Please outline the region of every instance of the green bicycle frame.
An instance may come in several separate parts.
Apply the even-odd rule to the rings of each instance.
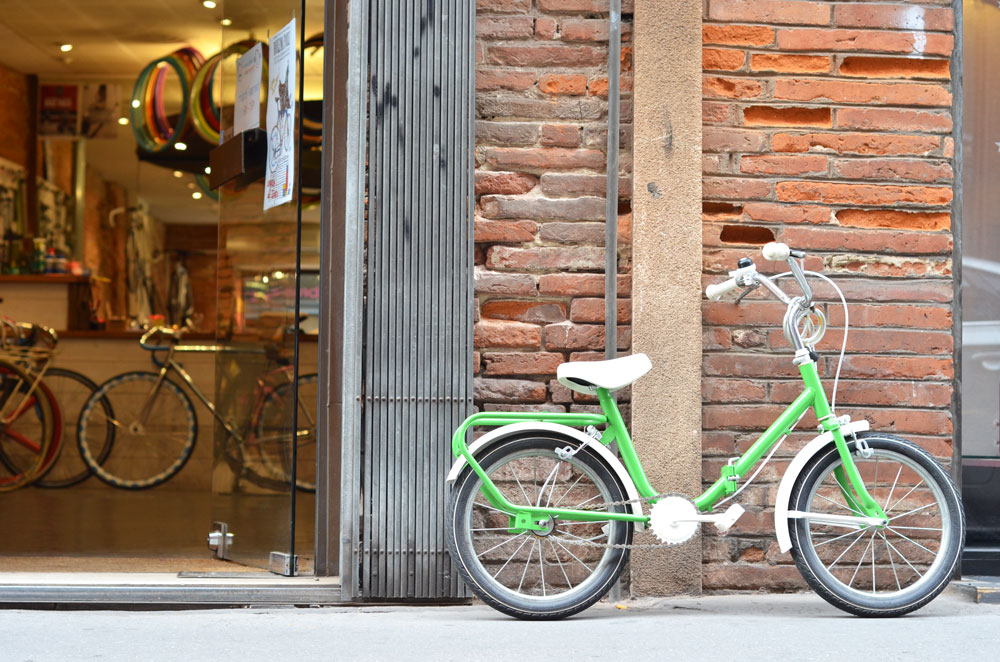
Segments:
[[[470,452],[465,440],[469,429],[476,426],[501,426],[514,423],[531,422],[557,423],[573,427],[606,426],[599,442],[606,445],[616,442],[624,465],[640,496],[651,500],[658,493],[649,483],[614,398],[608,390],[599,387],[596,392],[603,414],[532,412],[481,412],[468,417],[453,435],[452,444],[454,456],[463,458],[483,482],[481,490],[492,506],[511,515],[511,531],[540,530],[546,527],[538,522],[550,517],[573,521],[601,521],[614,520],[646,523],[649,518],[643,515],[513,504],[502,494]],[[839,422],[832,414],[814,361],[807,361],[798,365],[805,389],[743,455],[723,467],[719,479],[693,502],[700,511],[707,512],[726,496],[735,493],[740,479],[786,435],[808,409],[812,408],[824,430],[830,432],[842,461],[842,466],[835,470],[835,477],[848,502],[855,504],[864,516],[885,518],[885,514],[868,492],[852,457]]]

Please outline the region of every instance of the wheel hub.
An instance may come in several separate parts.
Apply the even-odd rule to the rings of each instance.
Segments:
[[[532,532],[538,537],[545,537],[550,535],[555,531],[556,525],[556,521],[554,517],[550,515],[546,520],[536,520],[536,524],[545,528],[541,530],[533,530]]]

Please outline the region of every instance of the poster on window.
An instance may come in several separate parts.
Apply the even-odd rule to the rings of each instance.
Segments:
[[[266,129],[268,137],[267,164],[263,209],[267,209],[292,201],[294,185],[294,119],[295,115],[296,63],[295,19],[293,19],[274,35],[269,42],[268,87],[266,117]]]
[[[246,130],[260,127],[260,93],[262,81],[262,67],[263,61],[262,44],[258,43],[237,59],[236,94],[234,113],[233,131],[236,136]]]
[[[111,83],[86,83],[81,86],[81,115],[80,136],[91,139],[112,139],[116,138],[118,130],[117,118],[121,115],[119,85]]]
[[[41,84],[39,88],[39,114],[38,135],[44,137],[61,137],[72,138],[78,136],[79,104],[79,89],[77,85]]]

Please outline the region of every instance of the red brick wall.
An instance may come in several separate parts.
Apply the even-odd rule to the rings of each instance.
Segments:
[[[31,140],[29,80],[27,76],[0,65],[0,156],[21,165],[25,165],[32,147]]]
[[[477,0],[477,114],[475,258],[476,267],[475,392],[477,407],[488,409],[545,408],[563,412],[590,406],[554,381],[556,366],[563,361],[604,358],[604,305],[603,298],[608,25],[607,0]],[[622,54],[623,80],[619,274],[619,349],[630,348],[630,212],[631,77],[630,16],[625,16]]]
[[[948,0],[889,4],[764,0],[708,0],[703,25],[704,274],[706,283],[720,280],[742,255],[751,255],[764,273],[784,269],[759,257],[758,244],[775,239],[809,252],[808,267],[834,276],[849,298],[851,326],[837,412],[871,420],[873,427],[911,437],[946,462],[951,456],[951,403],[953,373],[951,227],[953,131],[949,61],[954,46],[952,9]],[[730,302],[704,303],[703,424],[705,482],[714,481],[727,458],[743,451],[797,394],[800,387],[780,327],[783,306],[755,297],[738,306]],[[706,591],[766,588],[780,590],[803,586],[788,554],[779,554],[773,535],[773,501],[782,468],[816,427],[810,414],[742,500],[748,511],[728,537],[720,537],[705,527],[703,585]],[[825,306],[833,326],[821,343],[821,369],[831,387],[842,336],[843,317],[839,303]],[[823,286],[818,294],[832,302],[832,289]]]

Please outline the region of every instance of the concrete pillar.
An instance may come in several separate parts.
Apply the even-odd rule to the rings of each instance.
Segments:
[[[659,492],[676,491],[694,498],[701,490],[701,362],[702,358],[701,299],[701,34],[702,0],[635,0],[634,38],[633,351],[649,354],[654,370],[633,386],[632,434],[651,483]],[[698,536],[679,547],[656,550],[635,550],[632,556],[631,588],[633,596],[701,592],[701,540]],[[650,533],[636,537],[636,542],[656,542]]]

